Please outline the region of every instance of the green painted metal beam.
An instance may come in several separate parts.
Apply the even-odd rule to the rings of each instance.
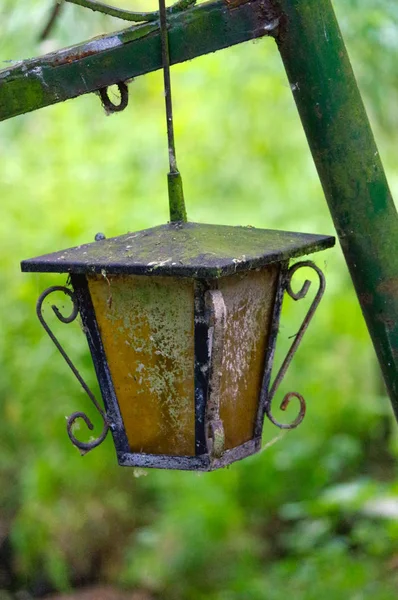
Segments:
[[[0,72],[0,121],[90,92],[162,68],[160,39],[158,22],[131,27],[120,32],[97,38],[88,42],[35,59],[24,61]],[[251,2],[219,1],[206,3],[168,17],[169,29],[170,59],[172,64],[178,63],[249,40],[272,34],[276,28],[275,11],[271,6],[271,0],[255,0]]]
[[[340,241],[379,360],[395,413],[398,419],[398,217],[371,129],[330,0],[277,0],[281,14],[281,26],[276,38],[295,99]]]

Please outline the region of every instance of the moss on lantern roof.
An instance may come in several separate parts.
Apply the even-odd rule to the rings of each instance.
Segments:
[[[271,263],[283,261],[331,247],[335,244],[335,238],[330,236],[261,229],[252,227],[213,225],[194,223],[171,223],[136,232],[98,241],[23,261],[21,265],[23,272],[92,273],[124,273],[152,275],[213,278],[263,266]]]

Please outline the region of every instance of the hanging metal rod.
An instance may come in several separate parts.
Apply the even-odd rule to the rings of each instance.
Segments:
[[[37,58],[15,63],[4,63],[7,67],[0,71],[0,121],[97,90],[161,68],[159,23],[148,23],[96,38],[82,44]],[[219,0],[198,6],[168,17],[169,29],[170,63],[175,64],[249,40],[269,35],[275,35],[278,27],[278,21],[271,0],[256,0],[239,4],[239,0],[230,1]]]
[[[187,217],[183,189],[182,178],[177,166],[174,131],[170,66],[170,54],[167,15],[167,12],[165,0],[159,0],[160,29],[161,35],[162,62],[163,66],[166,119],[169,162],[168,185],[168,191],[170,214],[170,222],[187,222]]]

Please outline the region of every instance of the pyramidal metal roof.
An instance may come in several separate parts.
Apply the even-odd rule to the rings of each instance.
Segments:
[[[330,247],[335,244],[335,238],[330,236],[261,229],[250,227],[190,223],[170,223],[144,230],[86,244],[34,258],[22,261],[21,266],[23,272],[92,273],[160,275],[202,278],[214,278],[264,266],[271,263],[284,261]]]

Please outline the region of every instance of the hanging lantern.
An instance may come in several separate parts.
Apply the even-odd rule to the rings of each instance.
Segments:
[[[299,404],[299,417],[290,425],[278,424],[271,413],[271,402],[324,290],[324,278],[319,268],[309,261],[288,265],[291,258],[333,246],[333,237],[247,228],[185,223],[172,223],[143,231],[100,241],[22,262],[22,271],[68,273],[73,289],[56,286],[45,291],[38,300],[38,316],[103,417],[105,429],[97,440],[82,444],[71,431],[75,421],[81,417],[91,429],[92,425],[85,413],[76,412],[68,420],[68,432],[73,443],[84,452],[100,444],[110,428],[120,465],[201,470],[217,469],[260,450],[264,414],[282,428],[296,427],[304,416],[305,404],[301,394],[289,393],[281,404],[284,409],[294,395]],[[56,316],[64,323],[70,323],[80,314],[95,367],[105,407],[104,412],[44,320],[42,310],[43,300],[54,291],[61,291],[71,297],[73,312],[65,316],[53,305]],[[291,281],[293,274],[302,266],[311,267],[319,277],[319,288],[308,314],[273,384],[270,380],[284,291],[296,300],[305,296],[311,283],[307,280],[299,293],[292,292]]]
[[[111,429],[119,465],[208,471],[223,467],[260,450],[264,415],[280,428],[294,428],[303,420],[306,403],[300,394],[293,392],[286,395],[280,407],[285,410],[293,397],[299,404],[299,414],[291,424],[278,424],[271,412],[272,400],[320,300],[325,286],[323,274],[313,262],[305,261],[288,266],[290,259],[334,246],[334,237],[257,229],[250,227],[232,227],[187,223],[181,176],[177,168],[174,140],[165,0],[159,1],[170,171],[168,175],[168,185],[171,223],[111,239],[98,235],[93,243],[24,261],[22,271],[68,273],[71,287],[56,286],[48,289],[40,296],[37,306],[37,316],[103,418],[103,431],[97,439],[85,443],[76,438],[73,425],[81,418],[92,431],[93,425],[85,413],[77,412],[68,417],[67,428],[71,441],[84,453],[99,445]],[[54,292],[64,292],[72,301],[72,312],[67,316],[53,304],[53,311],[62,323],[71,323],[80,314],[100,386],[104,407],[97,400],[45,321],[42,309],[44,300]],[[283,296],[285,292],[296,300],[303,298],[311,287],[308,280],[298,292],[292,290],[291,280],[295,272],[305,266],[315,270],[319,281],[319,287],[308,313],[275,379],[270,381]],[[127,88],[120,83],[123,109],[127,103]],[[108,112],[112,108],[108,95],[102,90]]]

